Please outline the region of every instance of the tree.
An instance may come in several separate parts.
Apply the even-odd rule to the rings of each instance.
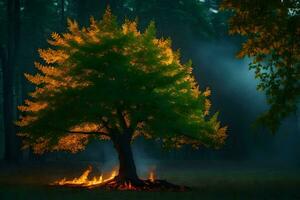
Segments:
[[[178,40],[182,40],[186,41],[187,33],[196,33],[195,35],[199,36],[206,38],[210,37],[213,33],[213,29],[212,25],[210,21],[211,20],[210,13],[208,5],[202,2],[195,0],[184,0],[182,1],[176,0],[154,1],[156,0],[146,1],[130,0],[126,5],[128,10],[134,11],[139,17],[140,15],[143,20],[140,21],[148,22],[149,20],[153,20],[157,21],[158,28],[162,33],[167,35],[172,34],[173,37],[177,37]]]
[[[60,11],[61,19],[61,30],[63,30],[65,22],[65,0],[61,0],[60,3],[60,7],[61,7]]]
[[[1,47],[1,56],[3,71],[3,110],[4,114],[3,117],[5,136],[5,146],[4,159],[8,161],[15,161],[18,157],[18,144],[17,139],[15,135],[15,127],[13,123],[14,119],[14,114],[16,110],[14,104],[14,89],[15,67],[15,63],[19,45],[20,21],[20,4],[19,0],[11,0],[7,2],[7,33],[8,37],[7,44],[7,48]]]
[[[253,58],[249,68],[255,70],[255,77],[260,81],[257,87],[258,90],[265,91],[267,98],[267,102],[270,106],[269,110],[258,118],[258,123],[264,125],[274,132],[278,129],[281,121],[292,113],[296,112],[300,91],[300,3],[296,0],[280,0],[264,1],[252,0],[242,1],[224,0],[222,3],[222,9],[230,10],[233,14],[229,22],[230,30],[230,34],[238,34],[245,37],[245,41],[238,55],[239,58],[248,57]]]
[[[226,137],[226,127],[221,127],[216,114],[209,117],[210,102],[207,97],[211,94],[209,88],[201,93],[192,74],[191,63],[181,65],[179,52],[173,52],[171,48],[171,41],[155,38],[155,28],[153,23],[142,33],[138,31],[136,22],[127,20],[120,27],[117,23],[115,18],[108,9],[105,13],[102,20],[98,22],[91,18],[90,27],[79,29],[77,22],[69,20],[69,32],[62,34],[52,33],[52,39],[48,41],[53,47],[38,51],[45,64],[35,63],[38,73],[34,75],[26,74],[26,78],[37,87],[31,94],[31,98],[18,108],[23,114],[17,123],[22,129],[20,134],[24,143],[24,148],[32,147],[37,154],[49,150],[64,150],[75,152],[84,149],[90,138],[103,139],[110,139],[113,143],[119,157],[119,174],[117,179],[121,181],[129,180],[134,184],[139,182],[130,144],[138,136],[160,140],[166,147],[179,147],[185,144],[190,144],[197,148],[200,144],[210,147],[219,147],[223,144]]]

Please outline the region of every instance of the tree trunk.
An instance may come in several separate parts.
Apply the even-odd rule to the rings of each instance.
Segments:
[[[87,7],[87,1],[83,0],[78,0],[77,3],[77,22],[78,20],[79,24],[84,25],[86,25],[87,21],[87,13],[88,13],[87,9],[88,5]]]
[[[65,0],[61,0],[61,31],[63,31],[65,26],[65,22],[66,24],[65,19]]]
[[[138,177],[132,151],[131,146],[131,138],[126,136],[125,134],[123,135],[118,136],[112,140],[115,148],[118,154],[119,162],[119,171],[118,178],[117,176],[118,181],[125,182],[129,181],[137,184],[141,181]]]
[[[19,156],[19,143],[15,133],[14,118],[14,114],[15,110],[14,105],[14,90],[13,86],[14,82],[14,76],[17,51],[18,51],[20,23],[20,4],[19,0],[8,0],[7,4],[8,26],[8,34],[7,57],[6,62],[3,66],[3,104],[4,120],[5,142],[5,148],[4,159],[8,161],[16,161]]]

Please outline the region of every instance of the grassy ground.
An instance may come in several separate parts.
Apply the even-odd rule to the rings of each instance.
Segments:
[[[0,175],[0,200],[29,199],[36,200],[51,199],[60,199],[67,200],[86,199],[131,200],[135,199],[148,200],[162,199],[167,200],[174,200],[178,199],[183,200],[216,199],[220,200],[243,199],[249,199],[253,200],[260,199],[291,199],[300,200],[300,171],[298,168],[276,167],[249,167],[248,165],[222,164],[207,164],[205,165],[193,162],[188,162],[183,165],[182,162],[172,162],[160,166],[158,169],[160,177],[174,183],[186,185],[192,187],[192,190],[187,192],[140,192],[128,191],[124,192],[118,191],[105,191],[98,189],[82,189],[55,187],[49,186],[46,184],[64,176],[71,177],[79,175],[82,170],[82,166],[69,166],[60,167],[48,164],[40,165],[14,166],[2,165]]]

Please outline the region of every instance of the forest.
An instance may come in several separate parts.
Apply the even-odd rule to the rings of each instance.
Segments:
[[[256,199],[300,199],[297,187],[300,183],[300,150],[298,146],[300,139],[300,2],[296,0],[243,1],[221,0],[0,0],[0,192],[0,199],[41,199],[46,193],[49,199],[60,199],[62,194],[71,199],[86,199],[90,194],[93,199],[99,196],[109,199],[120,199],[120,190],[135,190],[134,193],[124,193],[124,199],[142,198],[147,199],[175,199],[177,194],[183,199]],[[103,180],[112,171],[118,175]],[[138,190],[154,190],[150,194]],[[84,179],[85,183],[77,183],[80,178]],[[91,185],[101,186],[89,190]],[[71,194],[78,187],[80,192]],[[100,174],[99,179],[90,179]]]

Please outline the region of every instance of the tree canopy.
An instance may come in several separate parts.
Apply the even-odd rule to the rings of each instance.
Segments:
[[[238,34],[245,37],[245,41],[238,55],[239,58],[247,57],[251,57],[250,69],[255,70],[255,76],[259,81],[257,88],[261,91],[265,91],[267,97],[267,101],[270,106],[269,110],[259,117],[258,123],[264,125],[274,132],[278,129],[281,121],[292,113],[296,111],[299,102],[300,86],[300,3],[296,0],[271,0],[267,1],[251,0],[244,1],[240,0],[223,0],[221,8],[232,11],[232,16],[229,22],[230,34]]]
[[[165,145],[179,147],[184,144],[191,144],[195,146],[202,144],[207,146],[218,147],[223,144],[226,134],[226,127],[221,127],[217,117],[217,113],[209,117],[210,102],[207,97],[211,94],[209,89],[201,92],[192,74],[191,62],[181,65],[179,52],[173,52],[170,39],[157,39],[155,35],[155,28],[152,22],[143,33],[138,31],[136,22],[127,20],[120,26],[108,8],[100,22],[91,18],[89,27],[80,29],[76,21],[69,20],[68,32],[61,34],[53,33],[49,42],[52,47],[47,49],[40,49],[39,54],[45,64],[36,62],[35,66],[40,71],[34,75],[25,74],[26,78],[37,87],[31,94],[31,98],[25,101],[25,105],[19,106],[22,116],[17,123],[21,128],[19,135],[23,137],[24,147],[32,146],[37,153],[41,153],[47,150],[67,150],[74,152],[84,149],[90,137],[96,137],[100,139],[109,139],[119,134],[129,133],[132,139],[140,135],[161,140]]]

